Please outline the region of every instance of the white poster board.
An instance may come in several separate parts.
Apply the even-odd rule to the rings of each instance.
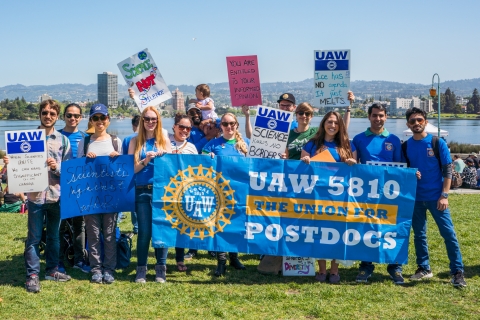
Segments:
[[[315,259],[311,258],[294,257],[290,257],[286,256],[288,257],[283,257],[283,262],[282,266],[283,276],[315,276]]]
[[[44,191],[48,186],[48,168],[46,164],[47,156],[45,133],[45,129],[38,129],[34,130],[8,131],[5,132],[6,151],[9,161],[7,168],[8,185],[10,193],[23,193]]]
[[[250,144],[248,154],[249,157],[258,158],[280,159],[281,154],[285,153],[290,127],[294,117],[294,113],[264,106],[258,106]]]
[[[117,64],[128,86],[135,91],[135,101],[141,113],[146,106],[156,106],[165,101],[172,98],[172,96],[153,59],[147,48]]]
[[[350,50],[320,50],[314,52],[314,107],[345,107],[350,105],[348,98],[348,92],[350,89]]]

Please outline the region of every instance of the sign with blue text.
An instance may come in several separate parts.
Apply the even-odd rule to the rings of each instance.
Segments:
[[[343,163],[331,163],[313,162],[309,165],[300,161],[218,156],[213,158],[199,155],[167,155],[155,160],[155,175],[154,180],[152,242],[154,247],[178,247],[222,251],[286,256],[365,261],[406,264],[408,257],[408,245],[416,188],[415,169],[360,165],[349,166]]]
[[[255,121],[250,144],[247,156],[258,158],[263,158],[280,159],[281,154],[285,153],[290,127],[293,120],[294,114],[290,112],[263,106],[259,106],[257,110]]]
[[[161,75],[148,49],[145,49],[118,63],[118,67],[128,86],[134,90],[135,94],[134,99],[141,113],[148,105],[156,106],[165,101],[172,98],[171,92],[169,90],[167,85]]]
[[[348,93],[350,89],[350,50],[322,50],[314,52],[314,107],[342,107],[349,106]]]
[[[46,137],[44,128],[35,130],[7,131],[5,133],[6,150],[6,154],[9,158],[10,163],[7,167],[8,184],[10,193],[24,193],[44,191],[48,186],[48,173],[49,169],[46,163],[47,159]]]
[[[87,158],[85,157],[62,162],[61,185],[61,215],[62,219],[78,216],[102,213],[114,213],[124,211],[135,211],[135,193],[133,160],[133,156],[129,155],[125,155],[112,158],[108,156],[101,156],[94,158]]]

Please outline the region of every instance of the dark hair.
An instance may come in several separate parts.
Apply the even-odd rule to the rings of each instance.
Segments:
[[[408,121],[411,115],[416,114],[420,114],[425,118],[423,119],[427,119],[426,112],[424,110],[414,107],[411,108],[407,110],[405,116],[406,114],[406,120]]]
[[[384,111],[385,115],[387,115],[387,111],[385,107],[383,105],[376,103],[374,104],[372,104],[368,109],[368,115],[370,116],[372,113],[372,111],[374,108],[379,110],[380,111]]]
[[[47,99],[47,100],[42,101],[39,106],[39,114],[41,114],[42,110],[46,108],[48,106],[50,106],[50,108],[55,110],[57,113],[57,117],[60,113],[60,107],[56,101],[51,99]]]
[[[190,116],[186,115],[187,114],[177,113],[174,118],[174,124],[176,125],[183,119],[188,119],[190,122],[193,127],[193,122]]]
[[[210,96],[210,89],[208,85],[206,84],[201,84],[197,86],[195,90],[201,92],[204,98],[206,98]]]
[[[80,110],[80,114],[82,114],[82,110],[80,106],[78,104],[74,103],[71,103],[69,104],[65,107],[63,115],[65,116],[66,112],[69,109],[67,108],[74,107],[75,107],[79,109]]]
[[[140,119],[140,115],[135,115],[132,119],[131,121],[132,125],[133,126],[134,126],[138,127],[139,125]]]

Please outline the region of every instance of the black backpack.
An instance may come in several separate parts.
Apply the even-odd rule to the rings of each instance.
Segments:
[[[86,135],[84,141],[84,149],[83,147],[84,152],[84,156],[86,156],[87,152],[91,137],[90,135]],[[118,152],[118,145],[117,136],[115,135],[110,134],[112,143],[114,150]]]
[[[439,143],[438,143],[440,138],[437,136],[433,136],[432,139],[432,146],[434,153],[434,154],[437,159],[438,160],[440,169],[442,168],[442,163],[441,163],[439,147]],[[402,145],[402,149],[405,159],[406,159],[407,167],[410,167],[410,162],[407,155],[407,142],[410,140],[406,140]]]
[[[117,241],[117,246],[116,250],[117,252],[117,256],[116,269],[125,269],[129,266],[132,253],[132,241],[130,237],[126,234],[121,234],[118,240]]]

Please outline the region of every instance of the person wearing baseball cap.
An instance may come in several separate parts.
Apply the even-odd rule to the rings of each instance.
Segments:
[[[475,152],[471,152],[469,156],[467,157],[472,160],[476,169],[480,168],[479,167],[479,163],[477,158],[477,154]]]

